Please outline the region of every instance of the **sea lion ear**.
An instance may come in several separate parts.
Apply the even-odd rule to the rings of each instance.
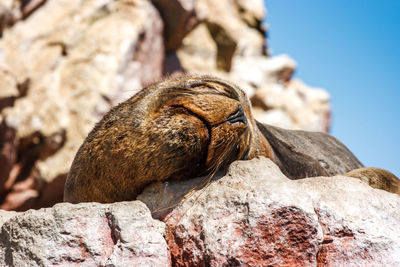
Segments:
[[[371,187],[384,190],[388,192],[393,193],[400,195],[400,179],[390,172],[386,170],[378,168],[371,167],[361,168],[353,170],[344,175],[353,178],[357,178],[371,186]]]

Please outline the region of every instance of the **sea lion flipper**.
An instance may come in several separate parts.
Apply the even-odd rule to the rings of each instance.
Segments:
[[[347,173],[351,170],[363,167],[359,160],[338,140],[330,135],[325,133],[292,130],[288,130],[264,124],[257,122],[257,126],[261,132],[270,144],[277,158],[278,165],[281,169],[289,178],[294,179],[316,176],[330,176]]]
[[[374,188],[381,189],[393,193],[400,195],[400,179],[390,172],[386,170],[378,168],[371,167],[361,168],[353,170],[344,175],[350,177],[357,178]]]

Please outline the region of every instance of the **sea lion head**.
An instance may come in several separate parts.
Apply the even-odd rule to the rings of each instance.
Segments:
[[[246,159],[249,155],[252,136],[252,128],[254,124],[254,120],[251,113],[250,104],[245,94],[240,88],[219,79],[211,77],[205,76],[200,78],[196,77],[186,78],[182,80],[179,79],[156,85],[159,88],[163,88],[156,110],[153,114],[156,121],[164,118],[165,115],[183,117],[190,121],[196,121],[200,122],[197,126],[197,140],[204,144],[204,150],[199,154],[203,155],[203,160],[202,164],[205,172],[214,171],[224,166],[228,165],[235,160],[242,159]],[[174,128],[181,130],[177,133],[182,136],[187,133],[186,128],[181,126],[182,121],[178,121],[178,127]],[[186,143],[185,146],[190,146],[194,144]],[[164,140],[166,144],[172,140]],[[177,159],[181,155],[176,155]]]
[[[75,202],[89,201],[108,202],[134,199],[144,186],[154,181],[170,179],[186,179],[212,173],[227,166],[235,160],[252,158],[261,152],[257,134],[255,121],[251,113],[250,103],[244,92],[238,87],[217,78],[206,76],[185,76],[180,78],[170,79],[148,86],[131,98],[111,110],[96,126],[89,135],[77,153],[68,176],[64,197],[66,201]]]

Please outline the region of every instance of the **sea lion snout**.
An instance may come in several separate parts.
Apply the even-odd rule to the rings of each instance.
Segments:
[[[244,110],[241,104],[239,104],[239,106],[237,110],[228,117],[227,121],[231,123],[232,124],[236,123],[240,123],[247,124],[247,117],[245,115]]]

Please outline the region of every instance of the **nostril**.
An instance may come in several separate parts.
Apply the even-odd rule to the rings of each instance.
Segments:
[[[238,109],[230,115],[228,116],[227,121],[231,123],[231,124],[236,123],[241,123],[245,124],[247,123],[247,119],[244,113],[244,111],[242,105],[239,105]]]

